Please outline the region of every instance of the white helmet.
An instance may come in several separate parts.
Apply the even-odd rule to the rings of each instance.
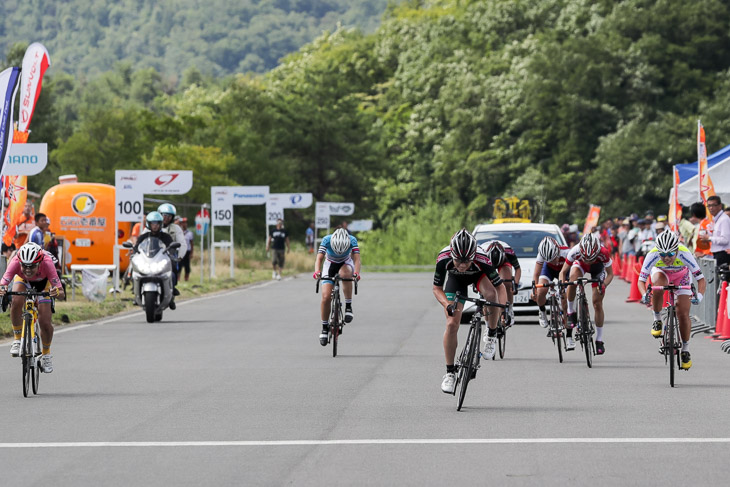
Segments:
[[[547,236],[543,238],[538,247],[538,254],[544,261],[548,262],[552,262],[556,258],[557,258],[560,252],[559,246],[556,240],[553,237]]]
[[[663,231],[657,238],[655,242],[656,247],[659,252],[663,253],[667,253],[676,252],[679,246],[679,238],[675,232],[671,231]]]
[[[43,249],[37,244],[33,242],[28,242],[21,246],[17,253],[20,263],[25,266],[30,266],[35,265],[42,261],[43,257]]]
[[[334,253],[340,255],[345,254],[349,250],[351,245],[350,236],[346,230],[342,228],[335,231],[332,235],[330,241],[331,248]]]
[[[601,244],[599,238],[595,234],[591,233],[587,233],[580,239],[579,246],[580,254],[584,259],[589,261],[597,258],[600,252],[601,248]]]

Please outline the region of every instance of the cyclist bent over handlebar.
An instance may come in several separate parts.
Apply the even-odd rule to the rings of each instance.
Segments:
[[[321,346],[327,346],[329,325],[328,320],[331,309],[330,293],[334,284],[333,278],[338,274],[343,278],[354,278],[359,280],[361,261],[357,239],[341,227],[330,235],[325,236],[322,241],[316,258],[313,277],[317,279],[322,278],[321,307],[322,330],[319,337]],[[353,282],[347,281],[342,283],[345,300],[345,322],[350,323],[354,318],[352,306]]]
[[[444,308],[446,316],[446,328],[443,339],[443,344],[446,362],[446,372],[442,381],[442,392],[451,394],[454,390],[456,378],[455,356],[458,343],[458,332],[465,300],[461,300],[453,306],[451,302],[457,292],[466,297],[469,285],[476,285],[481,295],[488,301],[502,303],[506,302],[506,291],[502,280],[486,254],[478,247],[476,240],[466,229],[463,228],[452,237],[450,245],[441,250],[438,255],[433,284],[433,293],[437,300]],[[496,330],[501,309],[494,307],[489,307],[488,323],[490,328],[484,338],[485,344],[484,357],[491,360],[496,350]]]
[[[35,243],[30,242],[23,245],[9,263],[7,269],[0,282],[0,296],[4,296],[8,290],[8,284],[13,283],[12,292],[24,292],[32,289],[39,292],[48,291],[52,297],[64,298],[65,294],[55,264],[55,257]],[[51,297],[38,297],[38,314],[42,343],[42,367],[44,372],[49,373],[53,371],[52,357],[50,350],[54,330],[51,319]],[[11,356],[18,356],[22,331],[22,315],[25,298],[21,296],[12,296],[11,317],[14,339],[11,349]]]

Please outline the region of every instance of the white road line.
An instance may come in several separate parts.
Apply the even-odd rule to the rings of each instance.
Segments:
[[[631,444],[712,443],[730,443],[730,438],[523,438],[483,439],[475,438],[473,439],[382,439],[304,440],[252,441],[187,441],[153,442],[60,442],[34,443],[0,443],[0,448],[12,449],[17,448],[95,448],[118,447],[136,448],[157,447],[250,447],[273,446],[321,446],[344,445],[446,445],[469,444],[542,444],[550,443],[571,444]]]

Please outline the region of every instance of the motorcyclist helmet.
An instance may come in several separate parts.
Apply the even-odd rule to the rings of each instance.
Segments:
[[[176,214],[176,210],[175,206],[169,203],[163,203],[158,207],[157,211],[164,216],[164,215],[168,214],[172,216],[174,218]]]
[[[161,226],[163,222],[163,218],[160,212],[156,211],[151,211],[146,217],[146,226],[149,230],[153,230],[151,228],[151,224],[154,223],[159,223]]]

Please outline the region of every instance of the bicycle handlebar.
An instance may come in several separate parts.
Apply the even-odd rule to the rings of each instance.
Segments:
[[[45,297],[51,297],[50,292],[48,291],[44,291],[40,292],[35,290],[31,291],[27,291],[21,292],[12,291],[8,291],[4,294],[7,296],[13,296],[13,295],[29,297],[36,297],[40,296]]]
[[[320,275],[316,281],[316,286],[315,293],[319,292],[320,281],[325,280],[330,280],[350,282],[354,282],[354,294],[357,295],[358,293],[358,279],[354,278],[344,278],[337,275],[332,278],[326,277]]]
[[[460,299],[463,300],[472,302],[479,306],[499,307],[500,308],[506,309],[510,306],[506,304],[495,303],[479,298],[471,298],[467,296],[461,296],[460,292],[456,292],[453,304],[456,304]]]

